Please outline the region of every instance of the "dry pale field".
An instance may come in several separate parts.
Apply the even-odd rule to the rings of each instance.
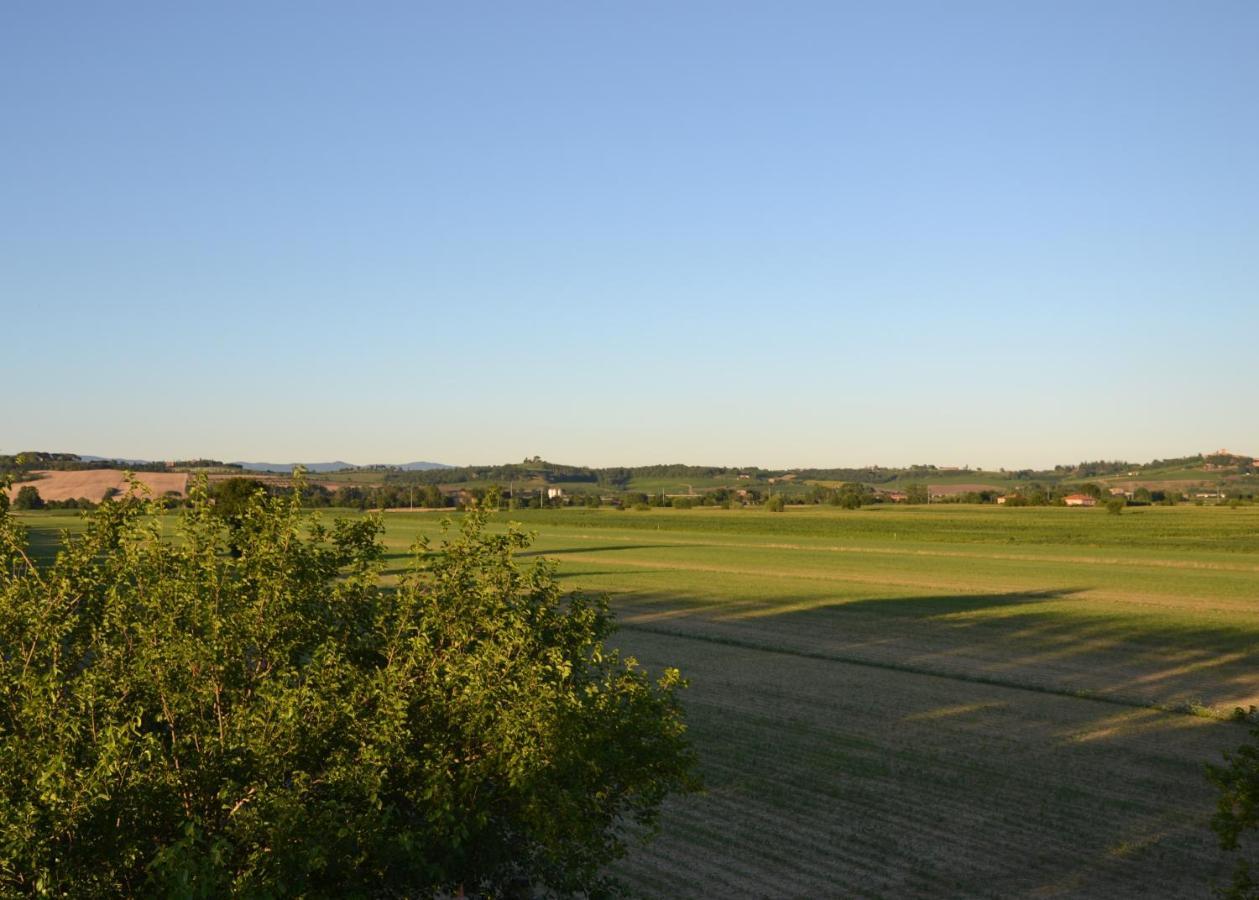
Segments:
[[[123,471],[112,469],[74,471],[46,471],[33,473],[42,477],[35,479],[16,483],[10,491],[13,496],[23,485],[30,484],[37,488],[42,498],[47,501],[61,501],[71,499],[85,498],[98,503],[110,487],[125,493],[127,486]],[[187,491],[188,473],[146,473],[137,473],[136,478],[151,491],[153,496],[160,496],[169,491],[175,491],[182,495]]]

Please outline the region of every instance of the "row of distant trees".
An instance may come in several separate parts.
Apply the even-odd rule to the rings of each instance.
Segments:
[[[241,470],[240,465],[209,459],[195,459],[148,462],[127,462],[111,459],[84,459],[75,454],[41,451],[25,451],[15,454],[0,455],[0,475],[10,474],[18,477],[34,470],[78,471],[125,468],[134,472],[163,472],[174,469],[220,468]]]
[[[436,484],[401,485],[397,484],[344,485],[334,490],[319,484],[303,483],[300,489],[305,508],[347,508],[363,510],[387,508],[462,508],[474,502],[481,503],[493,491],[503,508],[599,507],[607,504],[623,508],[680,508],[761,505],[775,500],[775,506],[827,505],[848,509],[893,502],[887,493],[857,481],[834,486],[789,486],[787,490],[758,486],[736,489],[722,487],[685,495],[623,491],[608,496],[596,491],[570,493],[549,498],[542,489],[524,489],[513,496],[496,483],[447,494]],[[1100,501],[1117,500],[1126,505],[1173,505],[1184,499],[1180,491],[1137,488],[1129,498],[1112,498],[1102,486],[1092,482],[1073,485],[1044,485],[1036,483],[1004,497],[1006,506],[1042,506],[1063,505],[1068,494],[1083,493]],[[973,504],[994,504],[1002,492],[986,489],[932,497],[926,484],[908,484],[897,501],[913,505],[932,503]],[[292,493],[293,486],[241,476],[218,481],[212,492],[216,501],[231,504],[235,497],[246,497],[259,490],[278,497]],[[93,509],[99,504],[87,498],[44,500],[35,484],[26,484],[18,489],[10,504],[16,510],[65,509]],[[1254,501],[1254,491],[1235,488],[1222,495],[1225,501]],[[172,490],[157,500],[168,509],[185,505],[185,499]],[[117,489],[109,488],[104,499],[117,495]]]
[[[56,500],[44,500],[35,485],[23,485],[17,491],[11,503],[11,507],[16,510],[25,511],[48,509],[80,509],[89,510],[94,509],[100,504],[85,497]],[[171,496],[163,499],[169,501],[168,506],[179,505],[179,495],[172,492]],[[120,492],[114,488],[110,488],[105,491],[103,499],[110,499]]]
[[[407,471],[386,466],[365,467],[382,472],[386,486],[411,487],[470,482],[509,485],[514,481],[596,487],[609,492],[626,492],[635,481],[666,480],[701,483],[719,479],[763,484],[792,475],[798,483],[823,481],[847,484],[887,485],[895,481],[928,481],[948,471],[927,463],[895,468],[877,466],[781,470],[756,467],[703,466],[679,464],[595,468],[554,463],[535,456],[514,464],[471,466]],[[1225,453],[1156,460],[1140,465],[1121,460],[1084,461],[1073,465],[1059,465],[1050,470],[1001,470],[1006,477],[1027,483],[1029,492],[1039,483],[1059,484],[1065,479],[1085,479],[1159,468],[1200,466],[1236,467],[1241,471],[1255,471],[1255,460],[1247,456]],[[239,465],[212,459],[195,459],[145,463],[123,463],[117,460],[86,460],[74,454],[26,450],[20,454],[0,455],[0,473],[18,476],[37,469],[74,470],[125,467],[137,472],[203,468],[242,469]],[[345,505],[357,505],[357,495],[345,494]],[[804,502],[831,502],[807,497]],[[956,471],[971,471],[968,466]]]
[[[861,467],[792,469],[765,469],[758,467],[703,466],[680,464],[664,464],[629,467],[611,467],[595,468],[557,464],[534,457],[517,464],[490,466],[470,466],[428,470],[389,470],[385,476],[386,483],[405,484],[435,484],[479,481],[509,484],[512,480],[595,485],[612,491],[626,491],[634,481],[667,480],[704,482],[716,479],[743,480],[762,483],[792,474],[800,481],[832,481],[883,484],[908,474],[933,475],[941,471],[936,466],[922,465],[905,468]]]

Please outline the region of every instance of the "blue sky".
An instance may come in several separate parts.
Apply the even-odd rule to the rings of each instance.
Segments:
[[[699,463],[785,466],[925,462],[1016,467],[1103,457],[1141,460],[1217,448],[1259,452],[1259,7],[1245,2],[676,3],[8,3],[0,7],[0,318],[7,385],[0,449],[63,449],[122,456],[485,462],[533,456],[586,464]]]

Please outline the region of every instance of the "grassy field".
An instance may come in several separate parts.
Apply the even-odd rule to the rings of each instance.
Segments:
[[[1202,896],[1227,867],[1206,827],[1214,798],[1201,767],[1244,739],[1243,730],[1223,720],[1233,707],[1259,703],[1259,508],[1143,507],[1112,516],[1099,509],[947,507],[809,508],[774,514],[743,510],[521,510],[512,516],[539,534],[532,552],[558,561],[567,586],[611,593],[622,627],[616,641],[652,669],[677,664],[692,683],[685,700],[708,791],[670,804],[660,839],[632,853],[619,870],[648,896],[890,896],[927,895]],[[439,533],[440,514],[386,513],[391,568],[400,567],[414,538]],[[74,519],[34,516],[36,546],[50,548],[50,525]]]
[[[533,551],[562,561],[561,576],[574,587],[610,592],[626,630],[664,634],[755,650],[777,651],[1145,706],[1212,709],[1221,715],[1259,701],[1259,508],[1145,507],[1112,516],[1098,509],[1009,509],[953,505],[928,508],[886,507],[847,512],[828,508],[792,509],[780,515],[739,510],[596,510],[518,511],[514,516],[539,534]],[[436,534],[438,515],[395,513],[387,516],[389,545],[400,555],[418,533]]]
[[[558,561],[569,585],[612,592],[623,627],[618,641],[650,667],[679,664],[691,681],[688,710],[708,793],[671,804],[660,839],[630,856],[620,870],[649,896],[920,896],[1201,896],[1224,869],[1206,824],[1214,800],[1201,765],[1242,740],[1243,730],[1218,720],[1157,709],[1213,707],[1219,714],[1259,699],[1259,509],[1134,508],[1117,517],[1095,510],[936,507],[790,510],[783,514],[731,511],[532,511],[515,516],[539,534],[536,551]],[[419,531],[431,532],[434,517],[397,514],[388,519],[390,544],[400,549]]]

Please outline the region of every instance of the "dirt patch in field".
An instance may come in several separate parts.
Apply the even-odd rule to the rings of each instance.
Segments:
[[[75,471],[46,471],[33,473],[40,478],[17,482],[11,489],[11,495],[15,496],[22,486],[29,484],[38,490],[41,498],[46,501],[60,501],[83,498],[99,503],[111,487],[124,494],[128,487],[122,470],[108,469]],[[153,496],[161,496],[170,490],[183,496],[187,492],[188,473],[138,473],[136,478],[151,491]]]

